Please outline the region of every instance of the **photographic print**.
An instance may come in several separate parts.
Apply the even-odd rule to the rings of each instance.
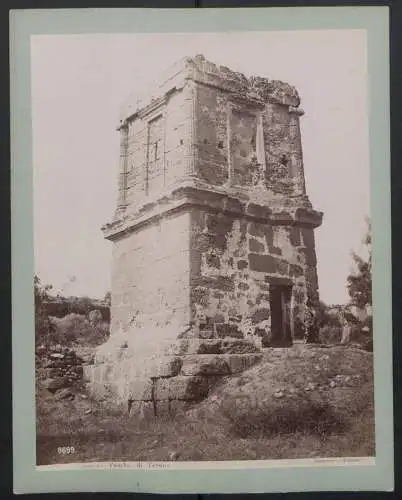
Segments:
[[[109,466],[138,469],[214,469],[309,466],[327,463],[374,466],[376,457],[373,323],[372,246],[373,241],[370,160],[370,98],[367,31],[363,29],[302,29],[190,32],[35,34],[30,37],[32,143],[35,335],[35,417],[36,467],[46,470]]]
[[[32,74],[35,224],[38,464],[91,460],[178,461],[374,456],[370,234],[366,47],[364,31],[316,32],[38,37],[32,38]],[[258,53],[258,47],[266,47],[263,60],[246,55]],[[141,87],[128,97],[131,85]]]

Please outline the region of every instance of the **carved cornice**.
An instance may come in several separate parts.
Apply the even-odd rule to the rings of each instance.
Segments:
[[[175,93],[180,90],[176,86],[171,88],[167,91],[160,97],[152,99],[148,104],[142,107],[137,109],[130,114],[123,120],[121,120],[117,128],[119,130],[124,127],[128,126],[129,122],[134,120],[137,117],[144,119],[155,113],[157,111],[165,106],[168,102],[171,96]]]
[[[291,106],[289,106],[289,113],[292,113],[297,115],[302,116],[306,113],[305,112],[302,108]]]
[[[175,64],[169,73],[162,77],[158,85],[150,84],[148,97],[137,97],[137,103],[134,95],[128,104],[123,108],[119,128],[124,121],[132,119],[141,113],[145,117],[149,106],[151,110],[160,100],[166,100],[171,92],[179,91],[188,81],[193,81],[199,84],[217,88],[229,94],[231,99],[244,101],[249,106],[260,107],[269,102],[289,106],[296,109],[300,103],[300,98],[296,88],[284,82],[263,77],[247,77],[226,67],[217,65],[207,60],[201,54],[194,57],[187,57]]]
[[[107,224],[102,228],[105,238],[113,241],[156,221],[170,214],[193,208],[197,208],[220,213],[224,213],[233,217],[275,225],[296,225],[314,228],[318,227],[322,224],[323,213],[295,203],[295,207],[271,207],[256,203],[251,200],[193,186],[183,186],[177,188],[170,193],[146,204],[139,208],[136,213],[126,214],[120,219]]]

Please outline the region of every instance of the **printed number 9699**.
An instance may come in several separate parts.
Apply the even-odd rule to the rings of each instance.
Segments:
[[[67,455],[76,453],[75,452],[75,447],[73,446],[68,446],[64,447],[58,447],[57,449],[57,453],[63,455]]]

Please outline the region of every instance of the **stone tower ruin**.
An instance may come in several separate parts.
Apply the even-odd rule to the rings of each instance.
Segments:
[[[110,340],[99,349],[95,364],[87,368],[86,377],[95,392],[109,391],[121,401],[127,401],[155,413],[166,406],[171,410],[175,405],[205,397],[218,376],[227,376],[245,369],[260,359],[261,337],[268,338],[272,346],[289,346],[304,333],[303,321],[307,300],[318,301],[318,292],[314,230],[322,223],[322,213],[314,211],[306,193],[300,127],[300,99],[296,89],[285,83],[260,77],[248,78],[225,67],[218,66],[199,55],[178,61],[146,94],[132,96],[122,109],[118,128],[120,135],[119,191],[117,209],[112,221],[103,227],[105,237],[113,243],[111,326]]]

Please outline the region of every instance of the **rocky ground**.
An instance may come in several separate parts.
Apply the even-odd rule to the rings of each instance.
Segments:
[[[116,410],[105,401],[94,401],[87,394],[80,375],[83,363],[90,362],[93,352],[89,349],[78,352],[61,348],[43,349],[37,355],[38,464],[67,462],[117,460],[234,460],[347,456],[366,456],[374,454],[373,379],[372,366],[372,353],[355,348],[337,346],[329,347],[297,344],[290,348],[265,349],[262,362],[243,373],[223,380],[207,399],[173,418],[155,418],[148,420],[140,420]],[[67,448],[75,452],[60,454],[60,450]]]

